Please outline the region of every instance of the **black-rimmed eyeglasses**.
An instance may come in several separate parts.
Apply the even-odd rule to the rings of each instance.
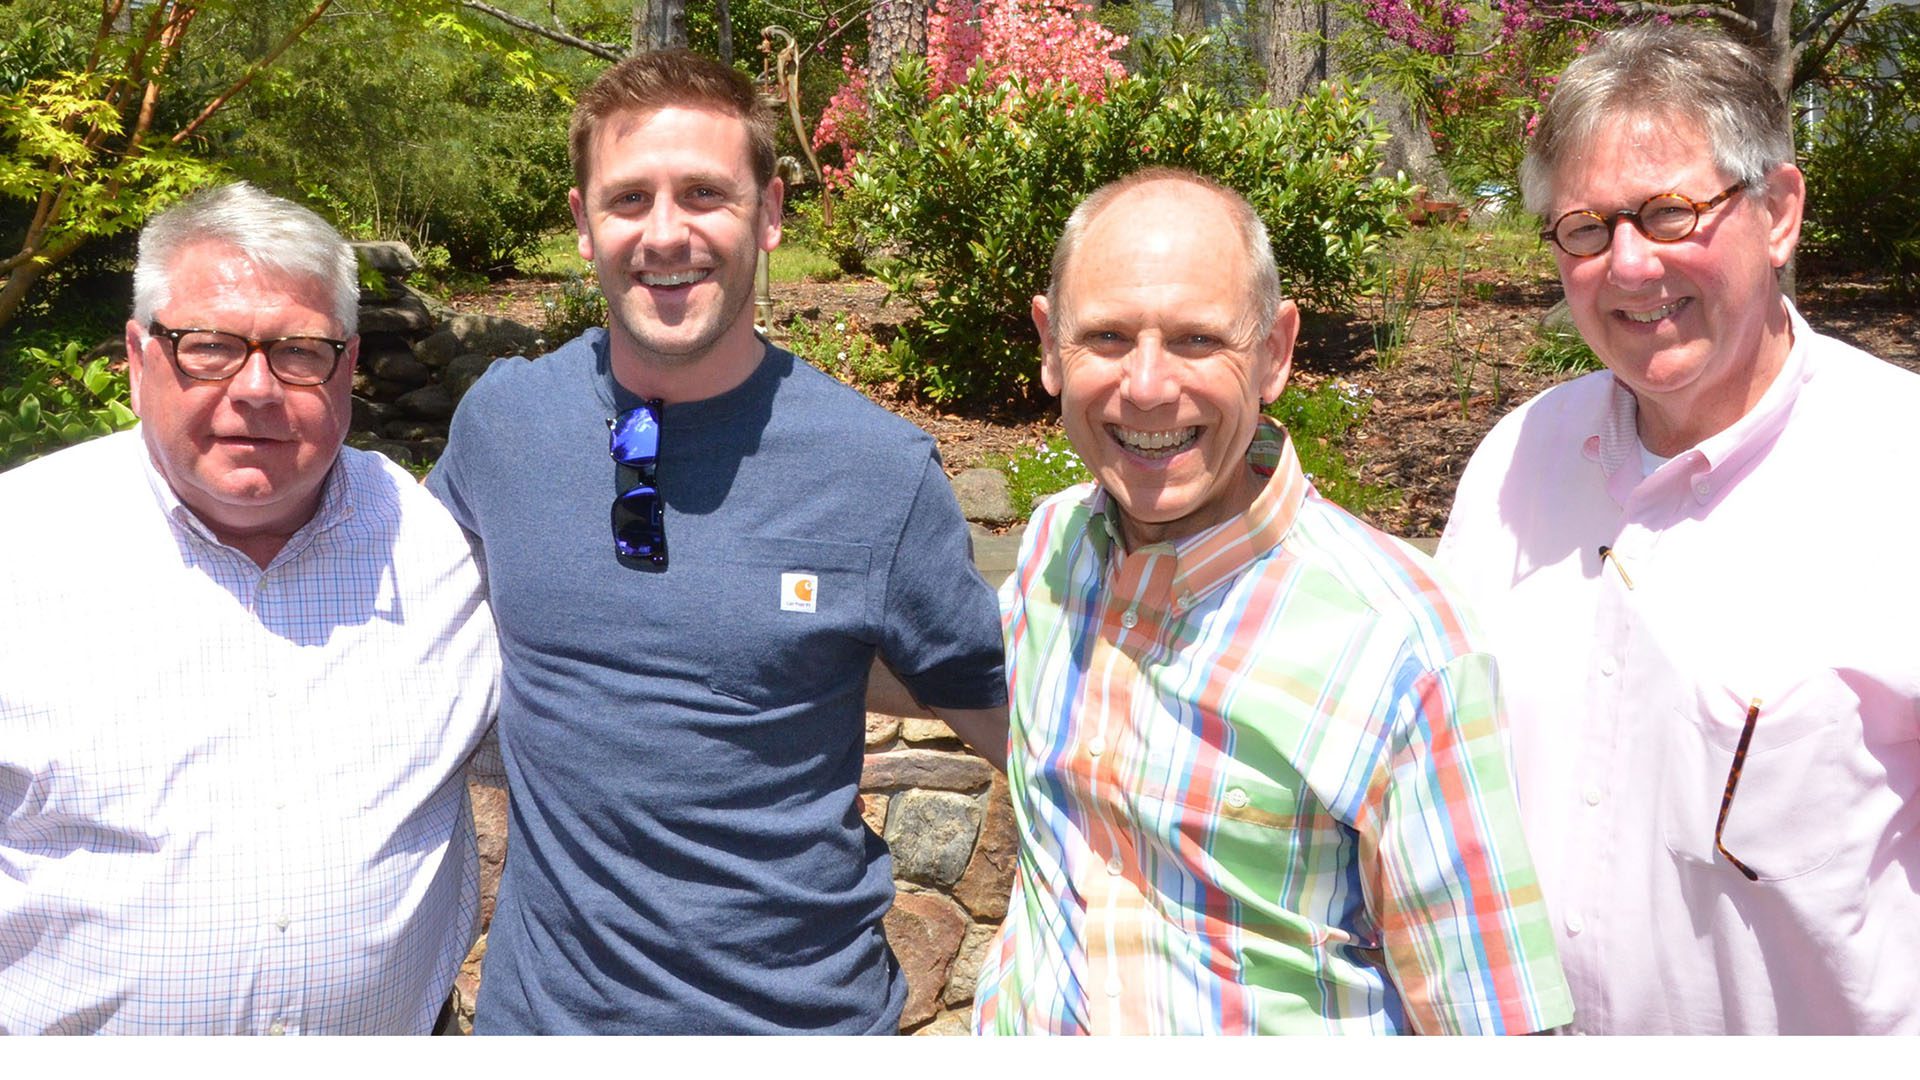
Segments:
[[[1740,180],[1706,202],[1698,202],[1678,193],[1662,193],[1650,197],[1634,210],[1620,210],[1606,215],[1590,209],[1580,209],[1567,212],[1539,234],[1543,240],[1551,241],[1568,255],[1581,258],[1599,255],[1608,249],[1619,221],[1628,221],[1648,240],[1663,243],[1679,242],[1694,233],[1701,216],[1741,191],[1747,184]]]
[[[318,386],[330,381],[347,346],[347,341],[308,335],[263,339],[254,339],[230,332],[195,328],[171,329],[154,320],[148,327],[149,335],[169,342],[172,363],[184,376],[201,381],[224,381],[239,373],[255,350],[265,354],[270,372],[285,385]]]
[[[662,400],[653,398],[609,421],[609,453],[623,470],[631,470],[637,478],[614,498],[611,511],[611,524],[615,549],[619,556],[645,561],[658,570],[667,566],[667,549],[664,534],[664,504],[657,487],[657,474]]]

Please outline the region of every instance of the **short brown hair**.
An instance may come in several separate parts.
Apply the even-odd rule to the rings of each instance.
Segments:
[[[718,62],[685,49],[651,51],[627,57],[603,72],[579,98],[569,126],[569,152],[577,187],[586,190],[590,147],[596,131],[607,118],[622,113],[650,113],[670,107],[711,109],[740,118],[747,126],[754,178],[762,188],[772,180],[775,170],[775,114],[745,75]]]

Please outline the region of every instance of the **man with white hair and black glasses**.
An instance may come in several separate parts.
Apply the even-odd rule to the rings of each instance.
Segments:
[[[0,593],[9,615],[0,622],[0,1033],[423,1033],[433,1026],[476,929],[478,868],[464,776],[494,713],[499,652],[479,572],[459,526],[405,471],[378,456],[343,448],[356,348],[357,273],[353,252],[324,220],[294,204],[238,183],[203,193],[154,218],[142,233],[126,344],[136,428],[0,473]]]
[[[1920,798],[1920,623],[1920,582],[1911,553],[1920,513],[1911,493],[1920,379],[1810,328],[1777,285],[1798,241],[1805,194],[1787,109],[1754,53],[1707,29],[1648,23],[1608,35],[1566,71],[1544,113],[1520,177],[1528,208],[1542,215],[1575,324],[1607,369],[1549,391],[1500,422],[1468,464],[1439,553],[1490,632],[1511,717],[1522,813],[1574,996],[1576,1030],[1625,1033],[1920,1032]]]

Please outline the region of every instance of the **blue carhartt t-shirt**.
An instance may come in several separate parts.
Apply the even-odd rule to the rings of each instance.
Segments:
[[[882,938],[881,919],[893,896],[890,856],[858,815],[866,679],[876,649],[924,704],[951,708],[989,708],[1005,701],[996,599],[971,565],[966,528],[929,436],[772,345],[749,381],[716,399],[665,406],[657,467],[670,563],[662,573],[623,566],[613,551],[609,513],[617,482],[605,421],[638,402],[610,376],[604,331],[595,330],[538,360],[500,360],[461,401],[445,454],[427,482],[482,548],[505,664],[499,731],[511,795],[510,840],[475,1019],[480,1032],[893,1032],[904,1001],[904,981]]]

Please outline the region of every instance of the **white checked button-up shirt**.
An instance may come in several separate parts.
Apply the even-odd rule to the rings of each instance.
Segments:
[[[1509,709],[1521,810],[1574,997],[1576,1030],[1606,1033],[1920,1033],[1920,617],[1920,506],[1913,488],[1920,446],[1920,378],[1816,333],[1790,309],[1795,344],[1779,376],[1747,417],[1646,474],[1639,454],[1634,398],[1603,372],[1551,390],[1500,422],[1468,465],[1439,554],[1489,631]],[[1715,822],[1749,707],[1761,705],[1724,832],[1725,848],[1758,874],[1751,882],[1715,850]]]
[[[430,1025],[473,938],[477,901],[474,838],[464,784],[467,764],[492,719],[497,689],[497,643],[480,576],[460,528],[404,471],[376,456],[343,449],[315,516],[265,569],[214,539],[154,471],[137,430],[94,441],[0,475],[0,929],[0,1032],[225,1033],[423,1033]]]

